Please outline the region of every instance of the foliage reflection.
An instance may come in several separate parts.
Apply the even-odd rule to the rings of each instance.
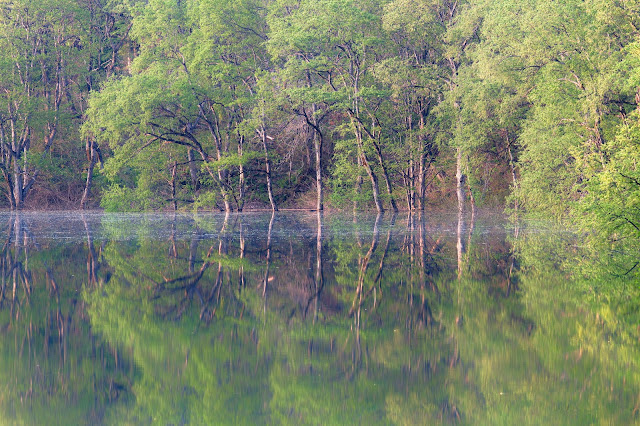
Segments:
[[[628,423],[638,419],[640,407],[640,378],[638,374],[638,291],[633,276],[605,271],[585,277],[575,265],[592,251],[576,247],[573,234],[530,224],[523,228],[498,223],[484,216],[349,216],[279,213],[273,214],[137,217],[136,222],[110,216],[82,218],[77,239],[69,243],[47,237],[20,216],[8,217],[0,265],[2,274],[0,313],[3,388],[1,402],[6,421],[29,423],[44,421],[52,410],[61,413],[60,422],[159,424],[277,423],[545,423]]]

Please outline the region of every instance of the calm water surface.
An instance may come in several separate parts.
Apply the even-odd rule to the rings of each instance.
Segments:
[[[637,254],[595,252],[580,245],[573,233],[541,223],[510,224],[494,215],[460,218],[455,215],[395,216],[318,215],[311,213],[220,215],[61,213],[0,214],[0,424],[450,424],[629,424],[640,420],[640,293],[634,263]]]

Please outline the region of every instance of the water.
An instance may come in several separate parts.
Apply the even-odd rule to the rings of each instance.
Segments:
[[[5,424],[469,424],[620,424],[637,422],[640,415],[639,286],[634,264],[638,252],[613,254],[585,246],[570,232],[539,222],[515,226],[494,215],[459,218],[454,215],[397,216],[293,214],[197,215],[62,213],[0,213],[0,273],[0,423]]]

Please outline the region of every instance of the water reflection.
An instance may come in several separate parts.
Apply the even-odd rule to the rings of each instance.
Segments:
[[[127,383],[134,367],[126,360],[120,361],[119,351],[92,336],[81,297],[82,253],[88,252],[87,273],[88,282],[94,281],[98,271],[95,248],[87,246],[55,247],[37,237],[37,232],[32,232],[28,217],[20,214],[7,214],[3,218],[2,248],[0,252],[0,274],[2,281],[0,296],[0,382],[4,384],[0,390],[0,418],[4,424],[101,423],[109,405],[128,400]]]
[[[277,423],[545,423],[631,422],[637,420],[640,392],[637,322],[638,286],[604,284],[562,267],[586,255],[578,252],[570,234],[521,229],[474,214],[449,216],[386,216],[271,213],[234,215],[80,215],[6,214],[0,263],[0,338],[1,364],[0,412],[4,423],[50,423],[53,411],[60,423],[160,423],[164,424]]]

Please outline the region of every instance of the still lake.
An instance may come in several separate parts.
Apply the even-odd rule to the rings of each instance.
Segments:
[[[634,263],[638,253],[592,252],[571,232],[542,222],[510,223],[499,215],[484,213],[476,217],[439,214],[385,216],[296,213],[197,214],[13,213],[0,213],[0,424],[9,424],[481,424],[626,424],[640,421],[640,289]]]

